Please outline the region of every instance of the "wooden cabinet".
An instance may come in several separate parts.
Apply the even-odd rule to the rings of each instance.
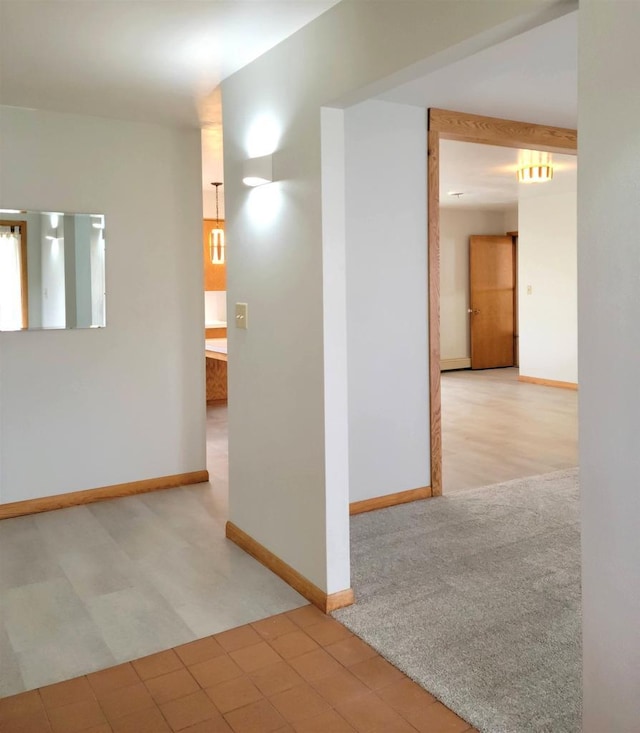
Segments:
[[[215,356],[210,355],[207,352],[206,359],[206,401],[210,402],[227,401],[227,361]]]

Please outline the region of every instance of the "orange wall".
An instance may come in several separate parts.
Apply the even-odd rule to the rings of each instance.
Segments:
[[[210,259],[209,246],[209,236],[212,229],[216,227],[216,220],[206,219],[203,222],[203,251],[204,273],[204,291],[222,291],[226,290],[226,264],[212,264]],[[224,221],[220,219],[219,228],[225,229]]]

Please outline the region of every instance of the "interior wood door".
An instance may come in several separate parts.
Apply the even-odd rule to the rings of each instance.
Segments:
[[[515,290],[515,263],[513,238],[509,236],[485,236],[473,235],[469,239],[470,319],[471,347],[471,369],[481,369],[514,366],[515,310],[514,306]]]

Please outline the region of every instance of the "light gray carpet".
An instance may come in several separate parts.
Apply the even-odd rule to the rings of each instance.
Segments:
[[[333,615],[436,697],[484,733],[576,733],[580,731],[581,687],[580,546],[577,469],[572,469],[457,493],[453,495],[359,515],[352,518],[352,580],[357,603]]]

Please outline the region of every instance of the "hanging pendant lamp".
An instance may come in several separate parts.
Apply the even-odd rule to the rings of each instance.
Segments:
[[[520,162],[517,172],[518,181],[521,183],[531,183],[546,182],[552,180],[553,176],[553,167],[551,154],[546,152],[541,152],[529,150],[521,151]]]
[[[224,229],[220,227],[218,191],[223,182],[215,182],[210,185],[215,186],[216,196],[216,227],[211,231],[209,240],[210,258],[212,264],[224,264],[225,260],[225,234]]]

